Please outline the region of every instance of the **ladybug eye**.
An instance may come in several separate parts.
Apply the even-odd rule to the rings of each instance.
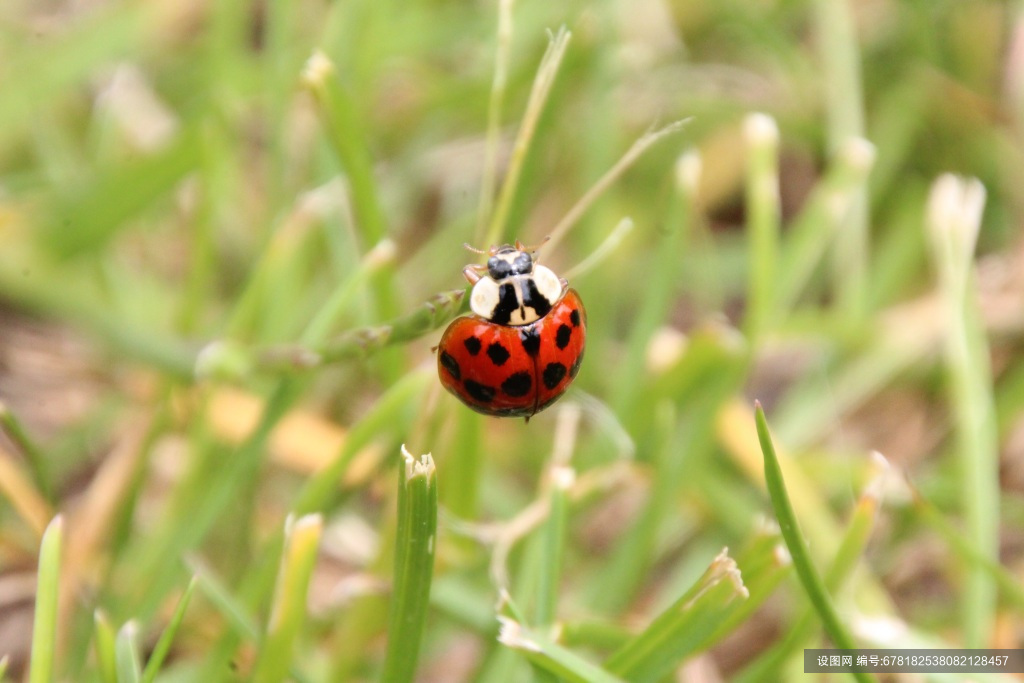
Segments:
[[[512,269],[515,274],[529,274],[533,268],[533,264],[531,256],[527,253],[521,252],[515,259],[512,265]]]
[[[487,265],[488,269],[488,273],[491,278],[495,280],[500,280],[508,277],[512,272],[512,267],[506,260],[496,257],[491,257],[488,261]]]

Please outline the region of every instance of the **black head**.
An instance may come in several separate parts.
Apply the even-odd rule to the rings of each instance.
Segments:
[[[497,249],[487,262],[488,273],[491,278],[498,281],[514,275],[523,275],[530,274],[533,269],[533,260],[530,254],[510,246],[506,245]]]

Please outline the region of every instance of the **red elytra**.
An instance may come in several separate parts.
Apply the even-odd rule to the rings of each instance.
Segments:
[[[586,313],[577,291],[568,288],[564,294],[543,317],[524,325],[510,325],[497,323],[475,314],[459,318],[452,322],[442,336],[437,352],[439,377],[444,387],[475,411],[488,415],[530,417],[558,399],[575,379],[584,355],[586,330]]]

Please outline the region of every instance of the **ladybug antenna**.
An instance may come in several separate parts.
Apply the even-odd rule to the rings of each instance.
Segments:
[[[515,242],[515,246],[517,250],[532,253],[539,251],[539,249],[551,239],[550,235],[547,235],[539,244],[528,246],[524,245],[518,238]]]
[[[489,252],[474,247],[468,243],[463,243],[463,247],[469,251],[474,253],[483,255],[489,253]]]

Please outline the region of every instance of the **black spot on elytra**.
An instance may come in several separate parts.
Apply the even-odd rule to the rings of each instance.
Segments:
[[[509,396],[514,397],[521,397],[527,395],[530,391],[532,387],[532,380],[529,372],[518,372],[509,376],[501,385],[502,391]]]
[[[535,326],[531,326],[520,333],[520,337],[523,347],[527,354],[533,357],[537,356],[540,348],[540,337]]]
[[[464,342],[465,347],[470,354],[474,356],[478,354],[481,349],[481,342],[476,336],[467,338]]]
[[[556,344],[559,349],[565,349],[568,345],[570,341],[572,333],[572,328],[568,325],[563,324],[559,326],[556,335]]]
[[[575,327],[579,327],[581,321],[579,309],[574,309],[570,315],[570,320],[571,324]]]
[[[547,389],[552,390],[560,383],[567,373],[566,366],[560,363],[555,362],[547,364],[544,369],[542,377],[544,384]]]
[[[501,366],[510,358],[510,354],[504,346],[498,342],[491,343],[487,350],[487,355],[496,366]]]
[[[461,375],[460,368],[457,360],[446,351],[441,351],[440,358],[441,365],[453,376],[455,380],[461,380]]]
[[[494,388],[489,386],[478,383],[470,379],[466,379],[463,384],[470,397],[479,402],[486,403],[492,401],[496,392]]]
[[[575,378],[578,372],[581,365],[583,358],[582,352],[575,360],[570,368],[569,373],[570,378]]]

